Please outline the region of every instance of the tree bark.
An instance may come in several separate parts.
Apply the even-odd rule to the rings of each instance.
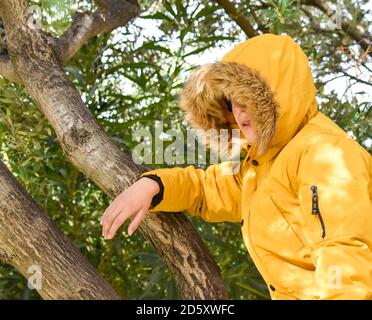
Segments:
[[[10,60],[17,76],[23,84],[34,101],[52,125],[65,155],[79,170],[85,174],[110,196],[114,197],[131,185],[146,168],[134,164],[128,155],[124,154],[107,136],[83,102],[77,90],[65,75],[62,69],[63,60],[71,56],[71,49],[66,53],[61,53],[60,40],[54,38],[39,29],[31,29],[26,22],[27,18],[24,13],[27,6],[27,0],[3,0],[0,5],[3,17]],[[191,222],[181,214],[167,213],[148,214],[140,229],[146,238],[150,240],[161,257],[171,270],[181,295],[186,299],[224,299],[228,296],[218,267],[200,238],[192,226]],[[127,10],[132,10],[133,17],[138,10],[129,6],[134,5],[127,1],[116,1],[129,4]],[[115,1],[102,1],[107,6]],[[96,35],[99,30],[95,29]]]
[[[114,292],[106,281],[102,279],[88,261],[72,243],[55,225],[49,217],[16,180],[4,164],[0,160],[0,259],[14,267],[27,278],[34,274],[34,270],[29,268],[35,266],[40,270],[41,281],[38,290],[39,294],[45,299],[119,299],[118,295]]]

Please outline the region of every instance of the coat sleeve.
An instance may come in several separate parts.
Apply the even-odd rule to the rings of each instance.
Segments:
[[[185,211],[191,215],[200,216],[203,220],[211,222],[220,222],[224,221],[237,222],[241,222],[241,187],[239,177],[239,173],[232,174],[232,162],[225,162],[218,164],[209,166],[206,170],[196,168],[192,165],[182,168],[179,167],[158,169],[149,171],[142,174],[141,177],[148,175],[154,175],[159,176],[164,187],[163,199],[154,207],[149,210],[151,212],[163,211],[168,212],[176,212]]]
[[[312,248],[311,258],[315,268],[310,299],[372,299],[372,215],[371,192],[371,157],[362,147],[355,142],[344,137],[329,136],[320,138],[303,152],[300,162],[298,174],[299,196],[303,229],[305,238]]]

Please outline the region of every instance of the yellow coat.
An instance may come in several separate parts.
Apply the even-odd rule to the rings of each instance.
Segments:
[[[241,229],[245,244],[254,262],[267,284],[273,299],[372,299],[372,163],[370,154],[350,137],[330,119],[318,110],[316,99],[316,90],[307,58],[301,48],[289,36],[265,34],[250,39],[238,45],[219,62],[201,66],[190,76],[181,95],[181,107],[186,111],[187,117],[192,126],[202,128],[233,128],[222,98],[234,99],[243,105],[247,105],[259,134],[257,143],[252,146],[245,144],[247,155],[241,163],[239,172],[233,175],[222,174],[222,168],[231,166],[230,162],[208,166],[207,170],[197,169],[191,165],[184,168],[157,169],[143,174],[154,174],[160,177],[164,187],[163,200],[150,211],[184,211],[210,222],[230,221],[242,223]]]

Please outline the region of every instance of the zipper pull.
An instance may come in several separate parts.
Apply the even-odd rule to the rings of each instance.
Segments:
[[[318,199],[318,197],[317,186],[313,185],[311,186],[312,194],[312,213],[313,215],[320,214]]]
[[[326,231],[325,224],[319,209],[319,203],[318,190],[316,185],[312,185],[311,187],[312,195],[312,215],[317,215],[319,219],[321,225],[322,231],[322,238],[324,239],[326,235]]]

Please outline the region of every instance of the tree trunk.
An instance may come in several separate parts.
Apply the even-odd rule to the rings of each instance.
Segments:
[[[27,278],[40,275],[40,287],[37,288],[40,295],[45,299],[119,299],[118,295],[114,292],[106,281],[101,278],[88,261],[72,243],[55,225],[48,216],[23,188],[17,181],[2,162],[0,164],[0,259],[14,267]]]
[[[3,0],[0,5],[3,17],[10,60],[17,76],[26,88],[28,92],[53,127],[65,155],[79,170],[85,174],[110,196],[114,197],[131,185],[146,168],[134,164],[129,156],[120,151],[118,147],[110,140],[84,104],[77,90],[65,75],[62,69],[63,58],[70,55],[74,50],[69,49],[69,53],[62,54],[59,40],[51,37],[39,29],[33,29],[28,26],[24,13],[28,2],[24,0]],[[167,213],[149,214],[139,228],[146,238],[150,240],[161,257],[171,270],[181,295],[187,299],[223,299],[228,297],[218,267],[189,221],[181,214]],[[111,0],[105,0],[106,3],[116,3]],[[127,1],[115,1],[117,2],[130,3]],[[71,36],[71,32],[65,34]]]

